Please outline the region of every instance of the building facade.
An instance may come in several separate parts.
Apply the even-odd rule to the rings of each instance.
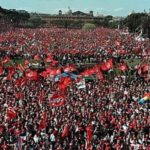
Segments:
[[[39,15],[43,21],[47,21],[46,22],[45,26],[48,27],[53,26],[55,21],[56,22],[62,21],[66,23],[73,22],[81,22],[83,23],[97,21],[103,21],[103,17],[101,16],[95,16],[93,15],[93,11],[88,12],[90,13],[85,13],[81,11],[72,12],[71,10],[67,11],[69,12],[65,14],[64,15],[60,9],[57,15],[40,14]],[[69,28],[69,25],[68,26]]]

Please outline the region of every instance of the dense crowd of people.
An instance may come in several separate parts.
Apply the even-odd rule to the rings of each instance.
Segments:
[[[134,34],[122,34],[121,31],[102,28],[89,31],[60,29],[55,28],[51,29],[18,29],[0,34],[0,121],[0,149],[5,150],[150,150],[150,136],[149,127],[150,121],[149,114],[150,82],[149,71],[150,49],[149,38],[142,41],[137,41]],[[146,93],[148,96],[147,101],[141,104],[139,101]],[[37,69],[30,67],[35,63],[39,64]],[[65,73],[68,76],[60,76]],[[76,75],[73,79],[71,74]],[[87,80],[87,76],[92,78]]]

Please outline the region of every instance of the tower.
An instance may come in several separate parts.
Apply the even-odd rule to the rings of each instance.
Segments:
[[[90,16],[93,16],[93,11],[89,11]]]
[[[62,15],[62,10],[59,10],[59,15]]]

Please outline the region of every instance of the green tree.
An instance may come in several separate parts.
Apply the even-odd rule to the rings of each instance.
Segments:
[[[132,13],[132,14],[127,16],[124,21],[124,22],[129,29],[130,32],[135,32],[135,31],[137,28],[142,26],[144,22],[144,18],[148,15],[145,13]]]
[[[89,23],[85,23],[82,28],[84,30],[89,31],[87,30],[92,30],[96,28],[95,24]]]

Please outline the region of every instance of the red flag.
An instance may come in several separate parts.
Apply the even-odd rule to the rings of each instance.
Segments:
[[[91,150],[92,144],[91,143],[93,136],[93,126],[94,125],[90,124],[86,127],[86,129],[87,143],[87,150]]]
[[[16,99],[23,99],[24,98],[24,94],[20,92],[17,92],[15,95]]]
[[[58,65],[58,61],[54,60],[52,60],[51,65],[54,66]]]
[[[7,111],[7,115],[9,119],[12,119],[17,117],[17,114],[14,108],[10,107],[8,107]]]
[[[61,73],[61,68],[57,68],[56,71],[56,75],[60,75]]]
[[[115,45],[120,46],[120,42],[116,40],[115,43]]]
[[[45,112],[43,112],[40,123],[38,129],[41,130],[46,128],[47,118],[47,113]]]
[[[99,70],[97,73],[97,77],[99,80],[103,80],[104,78],[102,72]]]
[[[52,62],[53,61],[53,57],[50,52],[49,54],[48,52],[47,57],[45,60],[47,62]]]
[[[101,69],[104,71],[106,71],[113,68],[113,61],[114,60],[110,59],[108,60],[104,63],[101,65]]]
[[[41,102],[45,100],[45,94],[44,90],[43,90],[39,92],[38,98],[39,102]]]
[[[3,73],[3,68],[4,67],[0,66],[0,75],[4,74]]]
[[[33,80],[37,80],[38,78],[38,73],[35,71],[33,71],[29,69],[26,71],[25,77],[28,79]]]
[[[128,70],[128,66],[125,64],[119,64],[121,65],[117,68],[120,70],[124,72],[124,71]]]
[[[6,68],[8,69],[7,79],[6,77],[7,80],[11,80],[13,75],[14,75],[16,71],[14,67],[10,67]]]
[[[53,95],[50,99],[50,106],[59,107],[59,106],[63,106],[65,103],[66,95],[65,97],[64,93],[59,93],[57,92],[53,94]]]
[[[68,66],[64,66],[63,68],[64,72],[71,72],[70,67]]]
[[[4,37],[0,37],[0,42],[4,42],[5,40],[5,38]]]
[[[76,70],[75,66],[76,65],[72,64],[68,66],[64,66],[63,70],[64,68],[64,72],[71,72]]]
[[[44,72],[40,73],[41,76],[45,78],[49,77],[49,73],[46,71],[42,71]]]
[[[148,64],[144,64],[142,68],[143,72],[143,73],[148,72],[149,68],[149,65]]]
[[[16,68],[19,70],[24,71],[26,69],[21,65],[23,64],[18,64],[18,66]]]
[[[58,84],[59,89],[66,89],[72,82],[70,77],[65,77],[61,78],[60,82]]]
[[[69,134],[69,125],[67,123],[64,127],[64,129],[62,133],[62,138],[64,138],[68,136]]]
[[[80,74],[83,76],[92,76],[90,75],[95,74],[99,71],[98,66],[95,66],[95,67],[88,69],[87,69],[83,72]]]
[[[34,56],[34,60],[39,61],[40,59],[39,55],[38,54]]]
[[[148,72],[149,68],[149,65],[148,64],[144,64],[144,65],[139,66],[138,70],[138,74],[141,75],[142,75],[147,72]]]
[[[4,64],[10,61],[10,58],[8,56],[4,56],[6,57],[2,60],[2,64]]]
[[[27,60],[25,60],[24,63],[25,66],[28,66],[29,65],[29,61]]]
[[[149,93],[145,93],[144,96],[145,97],[149,97],[150,99],[150,91]]]
[[[91,75],[96,73],[96,72],[95,68],[93,68],[89,69],[90,76]]]
[[[91,74],[91,70],[89,69],[87,69],[80,74],[85,77],[92,75]]]
[[[21,86],[25,85],[27,81],[26,78],[20,78],[16,80],[15,85],[20,86]]]
[[[65,104],[65,100],[60,100],[62,101],[55,102],[50,105],[54,107],[59,107],[64,105]]]
[[[87,142],[90,143],[92,141],[93,135],[93,126],[94,125],[90,124],[86,127],[87,138]]]

